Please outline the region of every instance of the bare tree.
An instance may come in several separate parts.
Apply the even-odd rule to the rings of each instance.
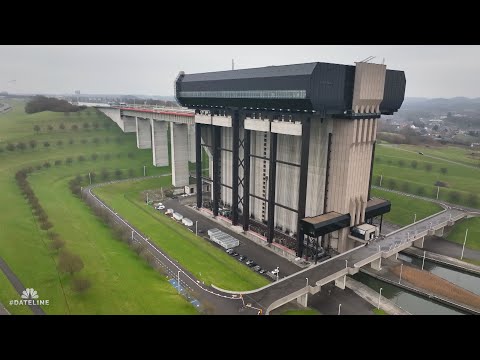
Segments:
[[[33,139],[29,141],[29,145],[33,150],[37,145],[37,144],[36,140],[33,140]]]
[[[65,130],[65,126],[62,122],[59,126],[60,131],[61,130]]]
[[[416,169],[418,165],[418,162],[415,160],[414,159],[411,163],[411,167],[414,169]]]
[[[47,127],[48,131],[53,131],[53,126],[52,125],[48,125]]]
[[[429,172],[432,171],[433,166],[432,165],[431,163],[427,163],[426,165],[425,163],[425,170]]]
[[[69,273],[72,275],[76,272],[82,271],[84,264],[80,257],[77,255],[65,250],[62,250],[59,255],[58,259],[58,263],[57,268],[58,266],[59,271]]]
[[[448,168],[444,167],[443,166],[440,170],[441,173],[443,174],[447,174],[448,170]]]
[[[33,128],[36,134],[37,132],[37,135],[40,131],[40,126],[39,125],[35,125]]]
[[[64,247],[65,245],[65,241],[58,236],[54,238],[53,238],[50,244],[50,247],[51,249],[56,251]]]

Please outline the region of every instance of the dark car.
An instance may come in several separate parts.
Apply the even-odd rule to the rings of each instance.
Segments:
[[[254,261],[250,260],[246,262],[246,265],[250,267],[253,267],[257,265]]]
[[[262,270],[260,266],[258,265],[257,265],[253,267],[253,270],[256,272],[260,272],[258,271]]]
[[[240,255],[238,259],[239,261],[243,261],[243,260],[247,259],[247,257],[243,255]]]
[[[234,253],[229,254],[234,257],[238,256],[240,255],[236,252],[232,252]]]
[[[266,273],[266,270],[265,269],[261,269],[260,268],[259,273],[262,274]]]

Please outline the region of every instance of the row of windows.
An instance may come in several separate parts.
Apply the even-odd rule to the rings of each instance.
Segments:
[[[306,90],[249,90],[247,91],[181,91],[179,94],[180,97],[185,97],[190,98],[194,97],[205,98],[251,98],[274,99],[306,99]]]

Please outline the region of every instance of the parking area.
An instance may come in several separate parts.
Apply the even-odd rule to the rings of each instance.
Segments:
[[[203,215],[200,214],[188,205],[182,203],[179,199],[186,200],[182,198],[169,199],[163,201],[158,211],[164,213],[169,209],[180,216],[176,215],[176,220],[181,224],[190,223],[184,219],[191,220],[191,225],[186,227],[195,234],[196,227],[199,236],[225,251],[226,249],[215,243],[210,241],[207,231],[213,229],[217,229],[239,240],[239,245],[234,248],[230,255],[234,257],[250,268],[254,271],[258,272],[272,280],[276,279],[275,271],[278,267],[278,279],[292,274],[302,269],[295,264],[250,240],[243,237]]]

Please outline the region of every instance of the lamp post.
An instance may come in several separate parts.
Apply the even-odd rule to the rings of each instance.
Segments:
[[[348,268],[348,261],[349,260],[345,259],[346,264],[346,268]]]
[[[341,304],[339,304],[338,311],[338,315],[342,314],[341,313]]]
[[[306,277],[306,286],[308,289],[308,277]]]
[[[416,212],[414,215],[414,223],[416,223]]]
[[[381,297],[382,289],[384,288],[380,288],[379,292],[379,296],[377,309],[380,309],[380,305]]]
[[[143,168],[144,172],[143,170],[144,174],[144,178],[146,175],[146,168],[145,164]]]
[[[198,221],[196,221],[195,224],[195,233],[197,237],[198,235]]]
[[[177,276],[177,286],[178,292],[180,295],[180,271],[179,269]]]
[[[466,230],[465,237],[462,249],[461,258],[462,261],[463,259],[465,246],[467,239],[468,231],[468,227]]]
[[[439,186],[437,186],[437,191],[436,198],[438,201],[439,193]]]
[[[403,262],[401,265],[401,268],[399,280],[399,285],[401,282],[403,268]]]
[[[424,270],[424,265],[426,252],[424,249],[424,253],[422,263],[422,270]]]
[[[131,237],[132,243],[134,239],[134,232],[132,229]]]
[[[90,186],[92,184],[91,175],[90,171],[89,173],[89,178]]]
[[[381,175],[380,180],[379,186],[381,187],[382,185],[383,175]]]

